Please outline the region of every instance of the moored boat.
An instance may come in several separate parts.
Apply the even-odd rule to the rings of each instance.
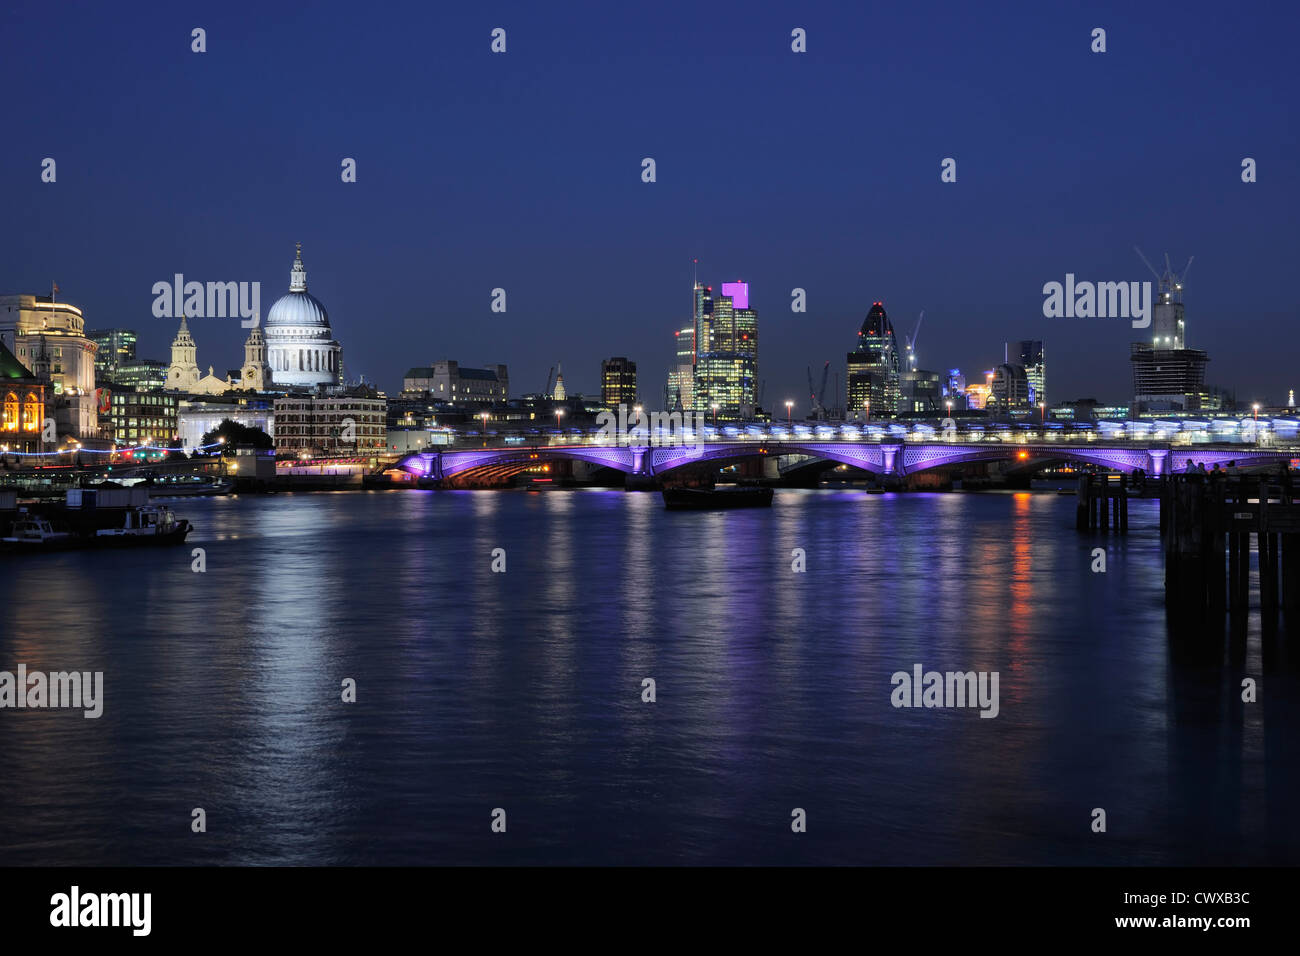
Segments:
[[[70,530],[61,525],[57,526],[45,515],[21,512],[0,539],[0,552],[15,553],[29,553],[182,544],[193,528],[188,520],[179,518],[165,507],[149,505],[144,507],[120,509],[121,520],[110,517],[108,525],[74,525]]]
[[[23,514],[15,521],[4,536],[0,538],[0,551],[27,552],[68,550],[78,547],[80,537],[67,531],[55,530],[50,521],[42,517]]]
[[[180,475],[176,476],[155,477],[146,482],[150,497],[197,496],[217,496],[230,494],[235,488],[235,481],[227,477],[216,477],[204,475]]]
[[[165,506],[152,506],[125,510],[123,527],[102,528],[96,531],[94,538],[98,547],[119,547],[149,545],[182,544],[192,528],[188,520],[179,518]]]

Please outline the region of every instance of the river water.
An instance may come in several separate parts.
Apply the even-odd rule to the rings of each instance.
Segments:
[[[0,864],[409,864],[460,863],[1199,864],[1300,863],[1300,700],[1293,639],[1265,637],[1256,612],[1227,656],[1187,653],[1206,637],[1167,626],[1155,501],[1133,501],[1128,536],[1092,536],[1074,531],[1074,498],[1047,493],[871,495],[858,490],[778,490],[773,508],[714,513],[665,512],[658,495],[606,490],[285,494],[171,501],[197,528],[184,549],[0,558],[0,671],[103,671],[103,716],[87,720],[80,710],[0,709]],[[998,716],[988,720],[975,708],[894,708],[892,674],[923,670],[998,672]],[[1257,681],[1257,701],[1240,700],[1244,677]],[[192,832],[193,809],[204,809],[207,832]],[[342,701],[344,680],[355,680],[356,702]],[[795,809],[804,811],[807,832],[792,832]],[[1094,572],[1096,547],[1105,547],[1106,572]],[[505,833],[492,832],[496,809],[504,810]],[[654,680],[655,702],[643,701],[644,679]],[[1094,832],[1095,809],[1105,810],[1105,832]]]

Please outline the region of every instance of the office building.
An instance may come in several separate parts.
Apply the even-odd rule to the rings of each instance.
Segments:
[[[617,409],[621,403],[632,409],[637,403],[637,377],[636,364],[625,357],[614,357],[601,362],[601,396],[602,404],[611,409]]]
[[[119,389],[111,393],[110,414],[112,438],[119,446],[141,444],[162,447],[171,447],[178,435],[177,396],[163,391],[143,392]]]
[[[146,391],[165,388],[169,364],[161,361],[146,359],[138,359],[119,365],[106,383],[111,387],[118,387],[138,391]]]
[[[275,446],[277,454],[298,457],[375,457],[385,452],[387,435],[386,422],[386,400],[373,390],[362,386],[341,394],[326,395],[290,395],[274,399]]]
[[[711,287],[695,284],[695,354],[692,403],[695,411],[709,414],[718,419],[753,419],[758,403],[758,335],[756,311],[750,307],[748,284],[742,281],[723,283],[720,295],[714,296]]]
[[[441,360],[428,366],[409,369],[404,377],[402,395],[407,398],[427,398],[436,402],[460,405],[490,405],[507,401],[509,388],[507,365],[495,365],[480,369],[460,366],[455,360]]]
[[[990,391],[990,398],[986,407],[1002,412],[1019,411],[1031,408],[1029,380],[1025,368],[1017,364],[1005,363],[994,368]]]
[[[122,365],[136,361],[137,334],[135,330],[114,328],[103,330],[93,330],[86,333],[87,338],[94,342],[97,348],[95,359],[96,381],[101,382],[112,380]]]
[[[1035,407],[1048,401],[1045,388],[1045,354],[1043,342],[1039,340],[1022,340],[1005,343],[1004,361],[1009,364],[1017,364],[1024,368],[1030,391],[1029,403]]]
[[[694,408],[695,325],[691,324],[682,328],[674,333],[674,359],[668,370],[664,404],[665,410],[681,410],[688,411]]]

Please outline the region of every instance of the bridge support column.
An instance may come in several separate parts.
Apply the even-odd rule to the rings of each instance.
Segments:
[[[902,466],[903,459],[902,452],[903,446],[901,442],[896,444],[884,444],[880,445],[882,456],[882,467],[879,476],[879,483],[884,487],[897,490],[902,487],[904,478]]]
[[[658,490],[661,486],[657,477],[654,473],[653,449],[649,447],[637,447],[632,449],[632,458],[633,470],[627,474],[625,481],[625,489],[631,491],[651,491]]]
[[[1169,455],[1169,449],[1165,448],[1161,449],[1148,449],[1148,466],[1147,471],[1150,475],[1158,478],[1163,477],[1167,474],[1167,463]]]

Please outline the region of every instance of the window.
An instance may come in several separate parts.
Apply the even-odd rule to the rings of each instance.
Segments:
[[[11,392],[6,395],[4,399],[2,419],[0,417],[0,430],[7,431],[18,431],[19,409],[18,395]]]
[[[39,430],[42,410],[42,406],[39,397],[34,393],[29,393],[24,404],[24,410],[23,427],[25,431],[35,432]]]

